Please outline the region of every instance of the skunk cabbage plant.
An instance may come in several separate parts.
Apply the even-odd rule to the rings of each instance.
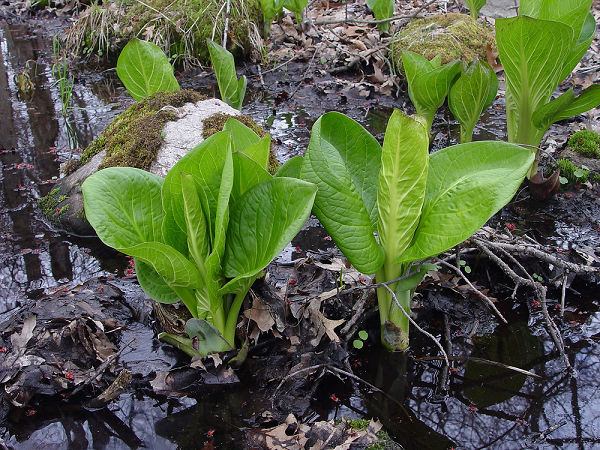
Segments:
[[[214,68],[220,93],[223,100],[230,106],[238,110],[241,110],[247,86],[247,78],[243,75],[238,81],[235,69],[235,63],[233,55],[225,48],[209,39],[207,39],[207,43],[210,55],[210,58]]]
[[[134,168],[106,168],[89,177],[82,186],[86,216],[104,243],[134,258],[139,281],[146,294],[158,302],[171,303],[182,301],[193,317],[185,326],[189,339],[163,333],[160,337],[177,345],[189,354],[203,356],[210,352],[228,350],[235,346],[235,329],[240,308],[247,291],[269,263],[299,231],[309,215],[317,189],[315,185],[298,179],[271,176],[267,171],[270,136],[261,139],[237,121],[230,119],[224,131],[215,134],[193,149],[172,167],[164,179],[150,173]]]
[[[595,21],[590,11],[592,0],[521,0],[518,17],[496,20],[496,35],[499,55],[505,71],[507,129],[509,142],[539,146],[545,133],[554,122],[582,113],[600,104],[600,85],[591,85],[576,97],[572,88],[552,101],[552,96],[556,88],[572,71],[588,49],[595,33]],[[530,169],[529,178],[537,172],[536,162]]]
[[[471,64],[461,63],[461,75],[451,87],[448,97],[448,105],[450,110],[454,116],[460,123],[460,143],[471,142],[474,128],[482,112],[490,106],[494,100],[498,90],[498,80],[494,71],[487,63],[475,58]]]
[[[435,114],[437,110],[443,103],[453,82],[459,74],[460,70],[460,62],[457,60],[441,66],[441,55],[438,55],[430,61],[422,56],[410,51],[402,51],[402,62],[406,75],[409,96],[418,113],[425,117],[427,130],[430,132]]]
[[[404,312],[409,313],[412,294],[427,270],[433,267],[422,262],[457,245],[473,233],[510,200],[523,180],[534,159],[534,151],[509,143],[483,141],[456,145],[428,155],[429,133],[427,120],[420,116],[408,116],[395,109],[388,123],[382,148],[368,132],[352,119],[335,112],[324,114],[314,125],[301,173],[302,179],[316,184],[319,188],[314,202],[313,211],[341,250],[356,269],[367,274],[376,274],[377,283],[388,283],[398,302],[383,286],[377,292],[383,347],[392,350],[405,350],[408,345],[409,322]],[[396,283],[397,278],[409,275],[406,279]]]

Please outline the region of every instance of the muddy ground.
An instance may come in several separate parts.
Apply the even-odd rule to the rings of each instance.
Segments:
[[[545,202],[531,200],[526,186],[490,223],[482,239],[518,247],[510,252],[529,274],[541,277],[548,290],[542,305],[533,288],[521,287],[471,242],[457,250],[469,268],[468,282],[449,267],[425,281],[413,305],[416,322],[440,340],[451,358],[450,367],[443,364],[436,344],[413,329],[411,351],[406,355],[380,354],[378,321],[370,279],[349,269],[321,227],[313,219],[282,256],[270,266],[268,280],[256,284],[243,309],[239,331],[252,339],[246,362],[234,369],[227,365],[234,353],[194,362],[155,337],[160,327],[126,260],[110,253],[101,260],[119,261],[98,278],[55,285],[6,302],[22,304],[4,314],[0,324],[3,396],[1,437],[5,448],[284,448],[349,448],[362,448],[373,441],[380,422],[396,443],[406,449],[492,448],[591,448],[600,444],[596,426],[600,403],[594,397],[599,360],[597,338],[600,333],[598,275],[583,267],[600,266],[600,190],[596,184],[564,192]],[[272,132],[280,162],[305,150],[312,124],[322,113],[336,109],[359,121],[381,140],[392,108],[413,112],[401,79],[392,77],[380,58],[362,58],[352,39],[377,47],[367,36],[373,32],[368,26],[351,28],[352,40],[323,39],[323,29],[300,33],[285,18],[280,31],[275,28],[268,44],[270,61],[242,64],[238,69],[250,79],[244,111]],[[544,143],[549,150],[560,150],[571,132],[585,127],[598,128],[598,110],[554,126]],[[498,96],[475,137],[504,139],[503,97]],[[445,107],[436,115],[434,149],[457,142],[458,126]],[[202,68],[179,74],[180,86],[217,94],[213,73]],[[38,34],[60,30],[68,20],[43,14],[24,18]],[[595,81],[597,61],[593,51],[563,88]],[[113,77],[109,102],[118,104],[98,120],[107,121],[131,100]],[[362,433],[334,420],[348,417],[378,420]],[[548,334],[547,307],[565,342],[562,354]],[[477,358],[497,361],[535,373],[529,375],[474,362]],[[88,65],[76,83],[93,83],[102,69]],[[20,149],[4,146],[3,164],[6,169]],[[362,350],[353,348],[359,329],[368,332]],[[458,9],[453,2],[437,2],[428,13],[445,8]],[[327,14],[343,5],[332,1],[329,10],[314,6],[315,14]],[[77,238],[52,230],[60,239],[76,242]],[[540,253],[526,254],[523,247],[532,244]],[[491,300],[507,323],[481,298]],[[24,19],[11,15],[4,19],[11,23]],[[444,261],[453,265],[455,258],[449,253]],[[512,267],[516,262],[503,255]]]

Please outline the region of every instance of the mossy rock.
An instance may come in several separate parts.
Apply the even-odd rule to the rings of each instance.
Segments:
[[[66,32],[66,47],[69,52],[84,56],[94,52],[102,55],[108,52],[116,52],[130,40],[136,37],[145,37],[156,44],[172,59],[174,64],[186,68],[210,62],[206,39],[211,38],[219,43],[224,30],[226,15],[221,3],[213,0],[190,0],[183,2],[175,2],[171,0],[147,0],[143,2],[105,2],[100,6],[93,3]],[[262,12],[259,0],[231,0],[229,16],[227,48],[236,56],[247,57],[252,49],[258,46],[259,31],[262,27]]]
[[[164,178],[169,169],[189,151],[203,141],[208,135],[221,130],[227,119],[233,117],[250,127],[260,136],[267,134],[248,116],[244,116],[220,100],[208,99],[193,91],[159,92],[135,104],[115,118],[105,131],[88,146],[82,155],[82,163],[77,169],[60,180],[55,188],[50,194],[39,201],[39,205],[43,213],[53,224],[79,235],[91,235],[95,233],[85,217],[81,187],[86,178],[102,168],[111,167],[134,167],[149,171]],[[273,169],[278,165],[271,152],[271,165]]]
[[[163,128],[167,122],[177,120],[178,116],[172,109],[167,107],[179,108],[188,103],[195,103],[208,98],[192,90],[181,90],[179,91],[164,91],[158,92],[133,105],[114,119],[102,134],[95,139],[84,151],[81,156],[80,165],[88,163],[92,157],[105,149],[106,154],[99,169],[110,167],[134,167],[147,170],[155,160],[158,151],[164,143]]]
[[[591,130],[580,130],[572,135],[567,142],[567,148],[591,158],[600,158],[600,134]]]
[[[414,20],[394,38],[393,59],[396,66],[399,70],[403,71],[401,52],[407,50],[414,52],[430,60],[440,53],[443,64],[459,59],[470,63],[476,57],[482,60],[487,61],[486,47],[489,43],[493,50],[497,48],[493,30],[490,26],[481,24],[468,15],[453,13],[447,14],[434,16]]]

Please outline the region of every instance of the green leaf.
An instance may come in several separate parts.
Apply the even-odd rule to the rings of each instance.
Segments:
[[[473,130],[482,112],[489,107],[495,98],[498,87],[498,79],[494,72],[488,64],[476,59],[467,67],[461,67],[461,75],[451,88],[448,99],[448,105],[450,110],[454,116],[460,123],[460,143],[471,142]]]
[[[139,101],[158,91],[176,91],[180,89],[178,82],[173,73],[173,69],[167,57],[161,49],[153,43],[136,39],[132,39],[123,49],[118,59],[117,66],[117,75],[132,97],[137,101]]]
[[[273,177],[262,167],[243,153],[237,152],[233,154],[234,179],[233,186],[231,193],[231,198],[234,202],[248,190],[261,182]]]
[[[122,252],[144,262],[152,267],[164,280],[171,288],[177,287],[181,287],[193,289],[198,289],[202,287],[202,279],[195,265],[190,262],[186,257],[170,246],[159,242],[147,242],[130,247],[121,249]]]
[[[189,319],[186,323],[185,331],[194,341],[194,346],[202,357],[215,352],[228,351],[233,349],[216,328],[210,323],[204,320],[198,319]]]
[[[439,254],[458,244],[470,236],[511,199],[523,180],[536,155],[533,151],[511,144],[500,142],[482,141],[453,146],[431,154],[425,201],[421,218],[412,244],[396,263],[416,261]]]
[[[188,250],[200,273],[202,279],[206,279],[206,272],[205,263],[210,251],[210,236],[202,206],[201,201],[198,195],[196,183],[192,175],[180,173],[183,198]]]
[[[405,71],[408,84],[409,96],[418,113],[424,116],[427,120],[427,127],[430,131],[436,111],[443,103],[449,91],[451,84],[458,74],[460,70],[460,65],[459,61],[454,61],[442,66],[439,65],[441,60],[435,57],[431,62],[422,56],[410,51],[402,51],[402,60]]]
[[[215,219],[217,212],[217,204],[222,183],[224,167],[231,151],[229,147],[230,139],[229,132],[220,132],[211,136],[193,149],[180,159],[166,175],[162,190],[162,197],[165,219],[163,230],[165,241],[183,254],[187,254],[187,238],[183,199],[180,174],[184,173],[194,176],[200,189],[204,191],[200,199],[205,198],[209,209],[209,214],[205,214],[208,226],[211,231],[211,243],[215,229]]]
[[[316,196],[313,211],[343,253],[358,270],[364,273],[374,273],[382,266],[384,258],[383,248],[377,243],[374,234],[377,224],[377,185],[381,163],[381,148],[373,136],[353,120],[339,113],[331,112],[320,117],[313,127],[301,174],[302,179],[316,184],[319,189]]]
[[[364,341],[365,340],[368,338],[368,333],[364,330],[360,330],[358,333],[359,338]]]
[[[263,19],[265,24],[265,34],[267,34],[271,24],[275,16],[282,13],[283,4],[283,0],[261,0],[261,6],[263,15]]]
[[[161,225],[163,218],[163,211],[161,197],[162,178],[145,171],[133,168],[107,168],[96,173],[86,179],[82,186],[86,217],[95,230],[99,237],[105,244],[118,250],[148,241],[162,241]]]
[[[553,123],[583,113],[600,105],[600,85],[592,85],[585,89],[576,99],[572,88],[565,92],[557,98],[537,109],[532,116],[532,122],[537,128],[546,132]]]
[[[301,174],[302,167],[305,159],[301,156],[295,156],[284,163],[279,169],[275,175],[275,177],[281,177],[300,178]]]
[[[465,2],[469,8],[470,14],[472,18],[476,19],[478,18],[480,9],[486,4],[486,0],[465,0]]]
[[[267,133],[264,137],[257,142],[240,151],[255,162],[262,168],[266,171],[268,169],[270,152],[271,140],[271,136]]]
[[[302,13],[304,9],[308,5],[308,0],[284,0],[283,7],[288,9],[294,13],[296,23],[301,25],[302,19]]]
[[[140,260],[134,259],[137,278],[142,290],[152,299],[160,303],[169,304],[176,303],[181,300],[178,295],[173,290],[155,270],[149,265]]]
[[[545,133],[532,125],[532,115],[539,108],[548,103],[556,87],[561,80],[563,68],[574,45],[574,33],[571,27],[560,22],[550,21],[523,16],[513,18],[496,20],[496,29],[498,50],[504,68],[506,81],[506,106],[508,141],[538,146]]]
[[[316,185],[301,180],[289,178],[271,178],[251,188],[232,206],[223,265],[225,276],[232,278],[253,276],[267,266],[274,257],[278,255],[300,230],[308,218],[317,189]]]
[[[232,152],[238,151],[242,152],[250,146],[260,141],[259,136],[251,129],[235,118],[232,117],[228,119],[223,127],[223,131],[230,131],[231,135],[232,148]]]
[[[244,75],[238,82],[233,55],[228,50],[207,38],[207,42],[211,60],[213,65],[222,99],[229,105],[234,108],[240,110],[244,99],[247,81]]]
[[[427,178],[429,154],[429,135],[424,118],[420,116],[407,116],[399,110],[395,110],[389,120],[386,130],[381,159],[381,169],[378,181],[377,201],[378,205],[378,231],[380,243],[384,250],[386,257],[386,264],[390,264],[402,254],[410,244],[418,224],[424,200]]]
[[[394,11],[394,0],[367,0],[367,4],[368,8],[372,10],[376,20],[380,20],[387,19],[393,17]],[[389,31],[390,27],[390,22],[386,22],[377,24],[379,31]]]

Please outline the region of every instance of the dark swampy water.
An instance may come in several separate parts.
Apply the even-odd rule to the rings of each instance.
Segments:
[[[357,376],[381,389],[385,395],[361,383],[325,373],[314,392],[301,385],[284,391],[288,402],[303,404],[301,420],[307,423],[340,418],[379,418],[387,432],[406,449],[600,449],[600,298],[597,280],[575,281],[567,291],[567,318],[557,320],[564,337],[567,356],[576,373],[568,374],[545,329],[541,312],[522,295],[515,301],[501,297],[497,305],[510,323],[503,324],[474,302],[432,293],[417,311],[417,320],[439,338],[444,329],[444,312],[451,317],[452,352],[457,358],[449,374],[441,370],[441,361],[426,358],[439,353],[430,341],[414,332],[413,350],[406,356],[379,353],[376,319],[364,324],[370,335],[363,350],[350,350],[349,363]],[[75,236],[54,229],[42,218],[36,202],[54,187],[61,164],[90,143],[131,100],[113,71],[87,67],[76,73],[72,101],[67,117],[62,115],[59,89],[52,73],[52,41],[39,25],[10,25],[0,21],[0,310],[6,318],[12,311],[65,287],[71,287],[97,276],[125,277],[128,260],[103,246],[96,238]],[[6,418],[0,429],[0,447],[18,449],[108,449],[151,448],[160,449],[243,448],[247,429],[277,424],[264,415],[273,408],[272,395],[282,375],[280,369],[295,359],[276,344],[256,349],[238,374],[239,384],[190,387],[182,398],[155,394],[148,383],[153,371],[182,364],[183,358],[149,333],[131,328],[120,339],[138,338],[136,352],[123,352],[122,359],[130,365],[157,360],[124,394],[101,410],[89,410],[76,401],[34,399],[35,415]],[[247,68],[252,83],[244,111],[269,130],[276,141],[280,160],[302,152],[308,143],[309,129],[321,113],[336,109],[353,116],[375,134],[383,133],[392,106],[402,106],[402,101],[389,98],[364,98],[340,95],[316,96],[309,82],[297,90],[293,71],[271,75],[268,92],[252,79],[254,67]],[[597,248],[600,243],[600,225],[592,220],[569,219],[558,204],[539,205],[526,199],[506,208],[496,220],[514,222],[518,228],[566,251],[581,246]],[[306,228],[294,241],[284,257],[290,259],[329,248],[326,233],[317,225]],[[465,360],[469,357],[491,359],[531,371],[541,378],[497,370]],[[181,85],[214,94],[214,79],[195,75],[182,78]],[[19,92],[16,79],[26,70],[36,88],[28,99]],[[492,115],[479,133],[495,139],[504,137]],[[456,124],[441,125],[438,141],[450,140]],[[547,299],[552,312],[559,299],[559,290],[551,290]],[[321,347],[314,355],[336,358]],[[493,272],[487,276],[491,283],[503,283]],[[330,78],[313,82],[333,82]]]

